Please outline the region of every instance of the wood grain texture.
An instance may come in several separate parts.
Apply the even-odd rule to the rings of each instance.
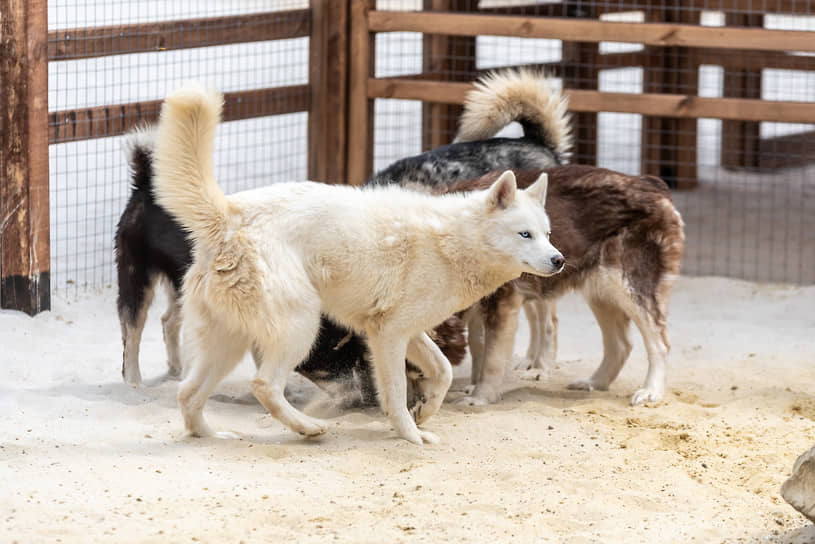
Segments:
[[[50,61],[79,59],[124,54],[182,49],[295,38],[309,36],[311,31],[311,12],[307,9],[220,17],[149,23],[81,28],[52,31],[48,35],[48,56]]]
[[[25,312],[31,315],[50,308],[50,287],[49,283],[50,249],[47,111],[47,9],[45,0],[0,0],[0,94],[3,98],[0,108],[0,218],[0,306]]]
[[[568,41],[597,42],[606,41],[647,44],[656,46],[697,47],[778,51],[796,51],[815,52],[815,32],[743,28],[732,28],[674,24],[614,22],[568,18],[501,16],[463,14],[372,11],[368,14],[369,29],[374,32],[409,31],[464,36],[486,35],[557,39]]]

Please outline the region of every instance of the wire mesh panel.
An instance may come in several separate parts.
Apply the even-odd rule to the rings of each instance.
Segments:
[[[305,179],[308,95],[308,0],[199,1],[147,2],[132,0],[61,0],[48,2],[49,58],[50,165],[52,286],[59,291],[106,287],[114,280],[113,239],[117,223],[130,192],[126,159],[122,146],[122,131],[136,123],[155,118],[162,97],[188,80],[198,80],[226,93],[225,122],[218,130],[215,163],[219,182],[227,193],[280,181]]]
[[[682,29],[716,27],[749,31],[804,31],[808,34],[784,33],[740,34],[740,44],[711,41],[706,34],[692,40],[653,39],[631,43],[599,41],[589,31],[566,39],[521,38],[487,35],[443,36],[425,33],[383,32],[376,35],[376,76],[436,81],[470,81],[488,69],[506,66],[533,66],[548,72],[557,88],[615,94],[606,107],[586,107],[575,100],[572,121],[576,138],[572,162],[594,164],[628,173],[659,175],[674,189],[674,197],[686,223],[687,246],[682,273],[698,275],[721,275],[761,281],[815,283],[815,125],[796,122],[795,111],[801,111],[802,119],[812,119],[811,104],[815,102],[815,52],[794,49],[815,30],[815,2],[693,0],[688,2],[659,2],[579,0],[537,2],[520,0],[378,0],[375,9],[507,16],[550,17],[552,21],[605,22],[635,25],[684,25]],[[377,99],[373,165],[378,169],[401,157],[453,141],[460,109],[456,105]],[[705,115],[684,114],[695,97],[754,100],[764,112],[758,115],[745,104],[730,103]],[[630,112],[659,106],[661,98],[674,96],[679,117]],[[643,97],[628,103],[623,97],[635,94]],[[772,117],[784,109],[784,123]],[[521,133],[518,126],[507,134]]]

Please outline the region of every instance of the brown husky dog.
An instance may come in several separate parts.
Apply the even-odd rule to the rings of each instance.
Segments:
[[[523,306],[530,324],[530,345],[527,354],[530,368],[545,369],[554,362],[557,342],[556,299],[569,290],[581,291],[588,302],[602,331],[604,354],[601,364],[591,377],[571,383],[570,389],[606,390],[620,372],[633,347],[627,333],[632,320],[642,334],[650,365],[644,384],[631,398],[632,405],[662,400],[665,389],[665,374],[669,349],[666,327],[666,313],[671,288],[678,274],[684,244],[683,221],[672,203],[669,189],[661,179],[650,176],[631,176],[595,167],[570,165],[547,170],[549,180],[546,206],[552,228],[551,241],[564,255],[568,266],[558,275],[544,278],[525,274],[476,304],[465,314],[469,324],[469,341],[473,362],[471,394],[459,401],[468,404],[485,404],[499,400],[501,393],[500,386],[512,354],[518,314]],[[433,189],[437,193],[478,190],[488,186],[498,175],[491,174],[480,178]],[[519,189],[535,181],[541,172],[516,172]]]

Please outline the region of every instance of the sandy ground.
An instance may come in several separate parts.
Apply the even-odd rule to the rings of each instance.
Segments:
[[[682,278],[671,304],[672,361],[667,399],[658,406],[630,408],[627,399],[644,377],[645,361],[640,339],[627,367],[609,392],[582,393],[564,390],[567,381],[590,374],[601,353],[599,333],[585,304],[576,296],[561,302],[560,363],[548,380],[525,382],[509,377],[504,401],[491,407],[467,408],[447,404],[426,426],[441,435],[443,443],[418,447],[397,439],[378,410],[342,412],[302,380],[293,380],[295,394],[309,412],[330,419],[330,430],[321,440],[303,440],[269,418],[247,394],[252,365],[245,361],[208,402],[207,413],[214,427],[239,432],[241,440],[185,439],[175,397],[176,382],[161,382],[164,356],[156,306],[147,325],[143,353],[143,375],[155,378],[145,388],[133,389],[121,383],[119,329],[112,290],[76,301],[54,300],[55,310],[32,319],[13,312],[0,312],[0,514],[3,542],[179,542],[183,541],[410,542],[416,541],[617,543],[690,542],[815,542],[815,529],[782,500],[778,492],[797,455],[815,443],[815,288],[764,285],[713,278]],[[516,351],[525,351],[526,329],[519,336]]]

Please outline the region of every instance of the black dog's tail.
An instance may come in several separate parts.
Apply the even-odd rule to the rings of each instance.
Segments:
[[[155,134],[154,127],[150,125],[145,125],[132,130],[125,135],[124,146],[130,169],[130,178],[133,190],[145,191],[152,198],[152,189],[154,173],[153,166],[153,153],[155,141]]]
[[[468,93],[460,121],[460,126],[455,142],[465,142],[489,139],[510,122],[517,121],[522,125],[526,137],[550,149],[565,159],[572,148],[572,135],[570,121],[567,111],[567,99],[551,86],[549,80],[541,73],[525,69],[511,69],[488,73],[475,83],[475,89]]]

